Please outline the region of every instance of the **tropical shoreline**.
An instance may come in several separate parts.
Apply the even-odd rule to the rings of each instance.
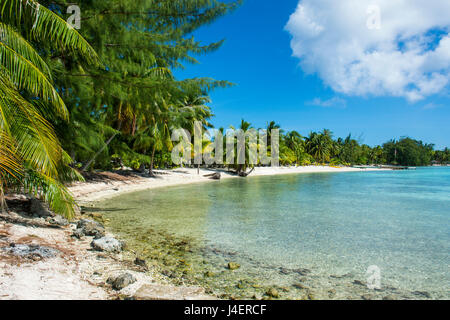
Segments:
[[[0,278],[0,299],[114,299],[123,298],[180,299],[196,299],[217,298],[205,295],[203,288],[183,286],[173,286],[152,268],[143,268],[135,265],[133,252],[128,250],[117,253],[102,253],[91,249],[92,237],[74,238],[73,234],[77,227],[75,222],[65,225],[54,225],[42,217],[32,216],[20,207],[12,207],[8,217],[18,220],[13,222],[0,218],[0,244],[3,249],[0,253],[0,264],[3,272]],[[159,170],[156,178],[143,177],[135,174],[123,175],[103,173],[102,179],[75,184],[69,188],[81,205],[82,210],[76,219],[104,220],[101,216],[84,211],[83,207],[92,207],[93,202],[128,193],[151,189],[207,182],[220,183],[203,176],[211,173],[211,170],[199,169],[184,168],[175,170]],[[262,176],[307,173],[356,172],[381,169],[364,169],[313,166],[305,167],[256,168],[251,176]],[[53,257],[34,260],[33,256],[21,257],[5,251],[8,247],[13,248],[18,246],[48,248],[57,252]],[[110,275],[117,275],[125,272],[131,274],[136,278],[136,282],[119,291],[111,289],[107,282]],[[239,178],[232,173],[220,170],[222,179]],[[29,201],[25,196],[12,196],[13,201]],[[116,236],[106,229],[106,237]]]
[[[129,178],[119,179],[115,176],[106,176],[103,181],[73,183],[69,188],[76,200],[82,204],[111,198],[123,194],[152,189],[198,183],[213,182],[210,178],[204,176],[218,172],[221,174],[221,179],[240,178],[232,172],[224,169],[208,170],[210,169],[200,169],[198,173],[196,168],[182,168],[173,170],[157,170],[154,178],[137,175],[133,175]],[[300,166],[298,167],[256,167],[249,177],[264,176],[270,176],[290,174],[325,173],[337,173],[352,172],[375,171],[389,170],[376,167],[370,168],[337,167],[323,166]]]

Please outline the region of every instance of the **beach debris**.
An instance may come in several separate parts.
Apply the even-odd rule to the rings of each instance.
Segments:
[[[237,173],[239,177],[246,177],[250,175],[255,169],[254,166],[248,173],[244,171],[240,171]]]
[[[111,285],[113,289],[119,291],[128,286],[131,284],[135,283],[137,280],[135,276],[129,273],[124,273],[117,276],[112,276],[107,279],[107,283]]]
[[[227,266],[228,269],[231,270],[235,270],[240,268],[240,265],[238,263],[234,262],[229,262]]]
[[[123,250],[124,244],[123,242],[116,239],[112,237],[103,237],[98,239],[94,239],[91,243],[91,247],[95,250],[100,251],[113,252],[118,253]]]
[[[88,219],[82,219],[78,221],[77,225],[77,229],[81,229],[84,235],[89,236],[93,236],[97,239],[105,236],[105,230],[104,226],[100,223],[96,221]]]
[[[210,174],[207,175],[204,175],[204,177],[208,177],[213,180],[220,180],[221,178],[221,174],[218,172]]]
[[[39,217],[45,217],[43,218],[50,217],[54,217],[55,215],[53,212],[49,210],[48,206],[44,203],[37,199],[34,198],[30,200],[30,214]]]
[[[38,245],[34,245],[20,244],[11,243],[9,247],[4,247],[1,249],[13,255],[36,261],[48,258],[52,258],[56,256],[59,252],[58,250],[48,247]]]
[[[279,293],[277,289],[273,288],[269,288],[266,292],[266,295],[273,298],[279,298]]]

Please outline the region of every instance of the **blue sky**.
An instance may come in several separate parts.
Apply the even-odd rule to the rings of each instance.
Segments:
[[[209,77],[234,82],[236,86],[226,89],[220,89],[212,93],[212,108],[216,116],[212,122],[217,127],[226,127],[238,124],[242,118],[250,122],[257,128],[265,126],[268,121],[274,120],[286,130],[296,130],[305,135],[314,130],[331,129],[336,136],[345,136],[350,133],[370,145],[380,144],[392,138],[408,136],[434,143],[438,149],[450,145],[450,98],[447,86],[435,93],[427,86],[421,87],[423,82],[418,78],[417,83],[403,85],[401,81],[395,92],[385,88],[385,73],[364,75],[364,83],[371,83],[375,77],[374,88],[366,87],[363,93],[358,86],[352,86],[341,79],[328,77],[329,60],[333,57],[334,47],[326,47],[327,41],[325,36],[314,41],[305,41],[303,26],[293,21],[290,33],[286,29],[290,16],[296,11],[298,0],[271,1],[267,0],[246,0],[243,6],[235,12],[196,32],[196,39],[206,42],[216,41],[225,38],[226,42],[219,51],[199,57],[200,65],[187,65],[185,70],[179,70],[175,73],[178,78]],[[316,57],[319,44],[327,52],[319,63],[307,66],[299,64],[307,57]],[[300,49],[294,58],[291,44],[292,34],[297,32],[300,27],[296,41]],[[411,98],[411,88],[417,86],[420,98]],[[383,40],[375,41],[386,41],[384,35],[395,32],[384,28]],[[308,68],[312,68],[311,75],[303,72]],[[329,0],[315,0],[325,2]]]

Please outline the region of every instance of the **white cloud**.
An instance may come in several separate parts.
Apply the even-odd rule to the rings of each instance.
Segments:
[[[323,107],[327,108],[334,107],[342,108],[346,108],[347,104],[346,100],[342,99],[338,97],[334,97],[332,98],[327,100],[323,100],[320,98],[316,98],[306,103],[308,105]]]
[[[317,73],[322,80],[336,92],[348,95],[365,96],[388,96],[403,97],[413,102],[438,93],[447,87],[450,81],[450,1],[445,0],[301,0],[296,10],[291,16],[285,28],[292,36],[291,46],[294,56],[301,59],[301,68],[308,73]],[[373,23],[373,5],[380,7],[380,28],[370,28]]]

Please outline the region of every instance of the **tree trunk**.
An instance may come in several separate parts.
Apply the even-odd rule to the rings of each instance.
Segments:
[[[86,164],[81,170],[82,172],[86,171],[93,162],[97,156],[103,152],[103,151],[111,142],[118,134],[119,133],[116,133],[108,139],[105,144],[93,157],[93,158],[89,160]],[[118,127],[118,129],[116,130],[120,131],[121,129],[122,124],[122,120],[119,120]],[[120,110],[121,108],[121,103],[120,105]]]
[[[133,115],[132,125],[131,132],[131,136],[133,136],[134,137],[136,133],[136,120],[137,122],[136,114]]]
[[[117,133],[115,134],[109,138],[99,151],[87,162],[85,166],[82,167],[81,171],[83,172],[87,170],[96,158],[96,157],[102,153],[104,149],[108,146],[115,137],[116,135],[117,137]]]
[[[154,157],[156,149],[156,143],[153,147],[151,159],[150,169],[149,172],[150,176],[154,177],[155,176],[153,172],[154,161]]]

